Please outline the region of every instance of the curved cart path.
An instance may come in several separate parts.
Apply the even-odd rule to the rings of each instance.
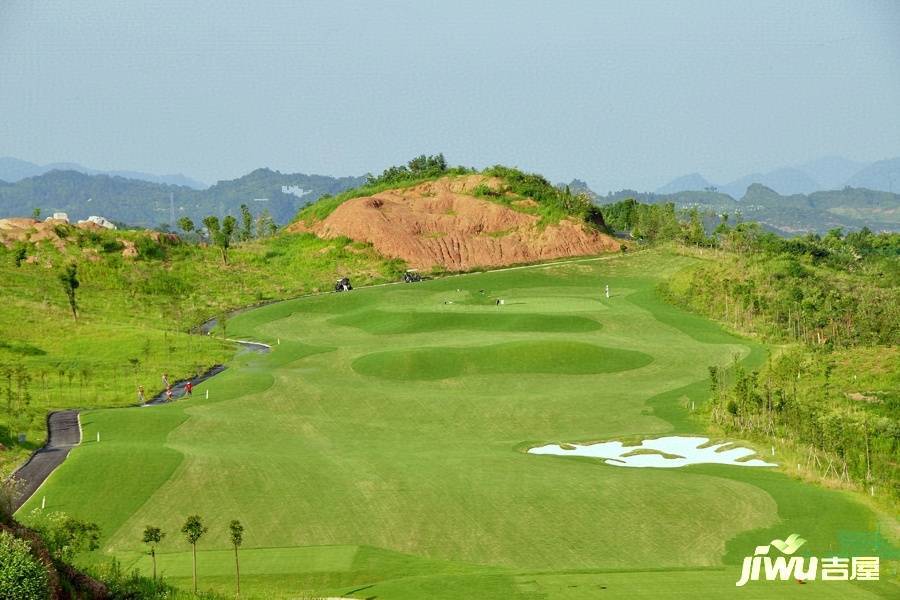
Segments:
[[[31,498],[49,476],[66,458],[70,450],[81,442],[81,431],[78,410],[66,410],[51,413],[47,418],[48,441],[43,447],[33,453],[27,462],[10,476],[24,482],[21,494],[11,503],[14,514],[27,500]],[[225,370],[225,365],[216,365],[197,377],[178,381],[173,384],[173,400],[185,396],[185,385],[189,381],[196,385]],[[237,340],[227,340],[234,342],[249,351],[266,353],[272,350],[270,346],[262,343]],[[158,405],[166,402],[166,394],[164,389],[142,406]]]
[[[14,477],[25,483],[21,494],[13,502],[13,511],[18,510],[37,490],[54,469],[61,464],[72,448],[81,442],[81,431],[77,410],[65,410],[51,413],[48,417],[48,442],[33,454],[25,464],[13,473]]]

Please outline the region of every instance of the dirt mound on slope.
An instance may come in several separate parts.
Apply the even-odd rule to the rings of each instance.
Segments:
[[[0,218],[0,243],[7,248],[12,248],[17,242],[29,242],[33,243],[48,242],[60,251],[64,251],[67,245],[75,242],[64,233],[61,237],[59,226],[89,231],[103,232],[107,230],[96,223],[85,221],[70,225],[67,221],[52,219],[41,221],[30,218],[14,218]],[[176,234],[147,231],[146,235],[158,243],[178,244],[180,239]],[[121,254],[126,258],[134,258],[138,256],[138,252],[134,242],[124,238],[116,237],[123,249]],[[96,251],[88,248],[81,251],[87,255],[89,260],[97,260]],[[35,256],[28,256],[29,262],[34,262]]]
[[[327,239],[342,236],[370,243],[383,255],[405,260],[412,268],[429,269],[439,265],[451,270],[465,270],[477,267],[490,267],[572,256],[587,255],[619,250],[621,241],[566,218],[556,225],[539,226],[539,217],[470,195],[476,186],[483,185],[496,189],[502,184],[499,179],[473,175],[464,177],[445,178],[404,189],[387,191],[346,201],[324,220],[310,225],[297,221],[287,231],[314,233]],[[519,202],[527,209],[532,201]]]

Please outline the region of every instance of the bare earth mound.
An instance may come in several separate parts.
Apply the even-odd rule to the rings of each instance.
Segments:
[[[538,226],[539,217],[515,211],[505,206],[472,196],[471,191],[480,184],[497,187],[499,180],[478,175],[465,177],[445,178],[404,189],[387,191],[346,201],[324,220],[307,226],[302,222],[293,223],[287,230],[295,232],[311,232],[327,239],[342,236],[372,244],[382,255],[405,260],[412,268],[429,269],[439,265],[451,270],[461,270],[600,253],[620,250],[621,241],[588,228],[581,223],[566,218],[557,225]]]

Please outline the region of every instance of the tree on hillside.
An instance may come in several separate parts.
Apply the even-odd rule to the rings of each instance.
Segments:
[[[197,580],[196,545],[198,541],[209,529],[203,525],[201,517],[197,515],[190,515],[181,529],[181,531],[184,535],[186,540],[192,545],[193,567],[193,590],[196,595],[197,592]]]
[[[240,580],[239,559],[238,552],[239,548],[242,544],[244,527],[238,520],[232,520],[229,525],[230,540],[234,548],[236,573],[236,595],[240,597]]]
[[[77,310],[76,291],[80,285],[77,275],[77,266],[73,261],[64,267],[63,271],[58,274],[58,278],[64,289],[75,321],[77,322],[78,316]]]
[[[17,242],[13,248],[13,256],[15,265],[18,269],[27,257],[27,244],[21,242]]]
[[[246,204],[240,204],[241,220],[241,227],[239,235],[240,241],[249,241],[253,236],[253,217],[249,209]]]
[[[224,264],[228,263],[227,255],[235,229],[237,222],[233,216],[228,215],[220,222],[218,218],[214,216],[209,216],[203,219],[203,223],[208,230],[211,242],[221,249]]]
[[[256,237],[261,238],[268,237],[275,234],[278,228],[268,209],[264,209],[260,215],[256,218]]]
[[[165,535],[160,528],[148,525],[145,529],[143,533],[142,541],[150,546],[150,553],[153,565],[153,579],[155,582],[157,575],[157,568],[155,554],[157,545],[161,542]]]
[[[74,557],[84,551],[93,551],[99,549],[100,529],[96,523],[80,520],[61,512],[46,513],[36,508],[32,513],[32,527],[40,533],[52,556],[57,560],[70,563]]]
[[[181,229],[187,234],[191,233],[195,229],[195,225],[191,219],[187,216],[183,216],[178,220],[178,224]]]
[[[367,184],[397,183],[407,180],[437,176],[445,173],[448,169],[446,160],[442,153],[431,156],[421,155],[412,159],[405,165],[389,167],[379,176],[367,175]]]

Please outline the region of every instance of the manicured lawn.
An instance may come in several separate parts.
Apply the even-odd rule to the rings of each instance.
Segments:
[[[702,430],[689,413],[705,401],[709,365],[728,366],[736,356],[751,367],[764,361],[765,349],[662,302],[654,293],[659,280],[692,260],[656,252],[609,259],[462,276],[409,285],[393,285],[285,302],[246,313],[229,321],[228,336],[272,342],[271,355],[239,354],[225,373],[196,388],[194,398],[163,407],[103,410],[83,415],[85,440],[102,439],[79,447],[20,513],[27,514],[46,495],[49,508],[96,520],[104,530],[103,550],[82,560],[103,560],[107,554],[149,571],[139,538],[145,525],[154,524],[169,532],[161,547],[160,566],[172,582],[189,586],[190,548],[177,532],[189,513],[202,515],[211,529],[200,543],[200,586],[227,592],[234,586],[226,525],[236,517],[246,526],[241,586],[244,597],[295,597],[306,594],[408,599],[435,598],[574,598],[732,597],[742,557],[774,538],[799,532],[817,557],[841,550],[852,531],[873,540],[877,516],[847,494],[808,486],[774,471],[743,467],[697,466],[684,469],[629,469],[605,465],[593,459],[525,455],[529,445],[613,439]],[[745,597],[862,597],[896,591],[881,584],[759,583],[739,590]],[[602,296],[608,283],[613,297]]]

